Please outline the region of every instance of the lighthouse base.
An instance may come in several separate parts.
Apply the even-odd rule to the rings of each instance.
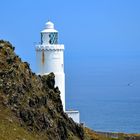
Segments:
[[[71,111],[65,111],[65,112],[68,116],[69,117],[73,119],[75,121],[73,122],[80,123],[80,112],[79,111],[75,111],[71,110],[73,111],[69,110]]]

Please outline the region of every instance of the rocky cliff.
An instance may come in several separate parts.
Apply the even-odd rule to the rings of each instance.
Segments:
[[[0,40],[0,140],[110,140],[114,138],[108,138],[101,135],[97,134],[89,129],[85,128],[78,124],[77,124],[63,112],[62,102],[61,101],[59,88],[54,86],[55,84],[55,75],[52,73],[46,76],[38,76],[32,72],[28,63],[26,62],[22,62],[20,57],[16,55],[14,51],[14,47],[8,42]],[[136,139],[133,140],[139,140],[139,136],[132,136]],[[127,140],[129,139],[128,135],[126,135]],[[122,136],[121,134],[121,139],[125,139]],[[130,140],[132,138],[130,134]]]
[[[26,129],[31,132],[39,132],[43,135],[45,133],[47,139],[52,140],[61,140],[74,139],[72,138],[79,139],[84,139],[83,129],[79,124],[74,123],[72,119],[68,118],[67,114],[64,114],[62,104],[60,98],[60,92],[58,87],[54,87],[55,83],[55,75],[52,73],[46,76],[38,76],[32,72],[28,63],[26,62],[22,62],[20,58],[14,53],[14,47],[8,42],[1,40],[0,43],[0,104],[10,109],[12,113],[16,116],[20,123],[20,126]]]

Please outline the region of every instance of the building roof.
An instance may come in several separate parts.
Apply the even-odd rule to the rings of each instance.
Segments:
[[[54,24],[50,21],[49,21],[45,24],[45,28],[42,32],[41,30],[41,33],[44,33],[47,32],[45,33],[50,32],[58,32],[58,31],[54,29]]]

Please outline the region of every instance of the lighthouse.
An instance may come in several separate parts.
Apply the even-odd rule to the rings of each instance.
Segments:
[[[69,110],[71,111],[66,111],[65,106],[65,81],[64,64],[64,45],[58,43],[58,32],[59,31],[55,30],[54,25],[52,22],[48,21],[45,26],[44,30],[41,31],[41,40],[40,44],[37,45],[36,48],[37,74],[42,75],[47,75],[52,72],[55,74],[55,86],[58,86],[59,90],[60,90],[61,94],[60,94],[63,107],[64,112],[68,114],[68,116],[72,118],[76,123],[80,123],[80,115],[79,111]]]
[[[37,66],[37,74],[43,75],[47,75],[52,72],[55,74],[55,86],[58,86],[61,93],[61,98],[64,112],[65,110],[65,81],[64,64],[64,45],[62,44],[58,44],[58,32],[59,31],[55,30],[54,25],[52,22],[48,21],[45,26],[45,29],[41,31],[41,40],[40,44],[36,46],[36,50]]]

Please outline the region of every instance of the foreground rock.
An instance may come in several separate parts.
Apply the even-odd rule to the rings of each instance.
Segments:
[[[75,137],[78,139],[84,139],[83,129],[79,124],[74,123],[72,119],[68,118],[67,114],[64,114],[62,104],[60,98],[60,92],[58,88],[54,87],[55,77],[53,72],[46,76],[38,76],[31,72],[30,65],[26,62],[22,62],[20,58],[14,53],[14,47],[10,43],[1,40],[0,43],[0,100],[1,104],[11,109],[19,120],[20,120],[21,126],[25,128],[29,131],[38,131],[46,134],[49,140],[66,140]]]

